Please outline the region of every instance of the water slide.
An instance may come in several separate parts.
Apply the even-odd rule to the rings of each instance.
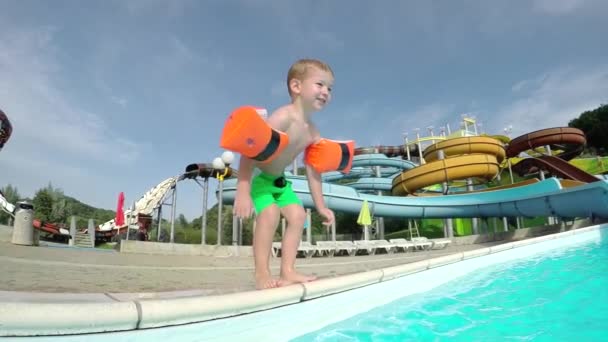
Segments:
[[[500,172],[500,164],[505,157],[505,151],[500,141],[489,137],[474,136],[476,137],[463,137],[446,140],[430,146],[424,150],[423,154],[426,164],[404,172],[392,180],[392,193],[396,196],[403,196],[414,193],[418,190],[427,186],[455,180],[460,180],[473,177],[482,178],[489,180],[495,177]],[[444,155],[444,159],[440,159],[440,150]]]
[[[133,210],[129,209],[124,211],[125,219],[127,216],[134,217],[141,215],[152,215],[153,211],[161,205],[165,199],[168,192],[176,187],[177,182],[198,177],[207,178],[217,178],[217,172],[213,167],[211,163],[199,163],[197,164],[190,164],[187,166],[184,174],[178,176],[167,178],[146,192],[140,199],[136,201]],[[126,219],[125,224],[121,226],[117,226],[114,218],[98,226],[97,230],[103,234],[108,233],[113,234],[127,227]],[[237,171],[232,168],[228,168],[225,177],[228,178],[236,176]]]
[[[572,158],[581,152],[583,147],[586,143],[586,138],[583,132],[577,128],[567,127],[557,127],[537,131],[522,135],[512,140],[506,151],[508,157],[514,157],[527,150],[533,150],[540,147],[551,146],[552,150],[558,149],[563,151],[556,156],[548,155],[543,155],[536,157],[525,158],[512,168],[521,175],[536,171],[540,168],[548,171],[552,174],[559,176],[563,178],[588,183],[595,182],[600,179],[571,164],[566,161]]]
[[[1,191],[0,193],[0,209],[10,214],[11,215],[13,215],[15,210],[15,205],[14,205],[6,200]]]
[[[364,193],[349,185],[343,185],[326,182],[328,175],[337,179],[337,174],[328,173],[324,175],[322,188],[326,205],[333,210],[358,214],[364,200],[368,201],[370,208],[377,216],[390,217],[419,218],[512,217],[558,216],[566,218],[595,216],[608,217],[608,181],[601,181],[574,187],[564,187],[559,180],[552,178],[536,182],[528,182],[524,185],[497,190],[472,193],[456,194],[447,196],[415,197],[382,196]],[[294,190],[303,201],[304,207],[315,208],[310,195],[306,177],[287,174]],[[367,159],[372,159],[381,167],[395,167],[396,160],[378,155],[366,158],[361,154],[353,159],[353,169],[360,167],[359,158],[364,157],[362,163],[368,163]],[[223,182],[223,203],[232,204],[236,193],[236,179],[228,179]],[[377,178],[362,178],[371,185],[386,184],[387,179]],[[404,169],[411,168],[411,164],[402,163]],[[500,152],[495,153],[500,157]],[[488,176],[493,172],[488,171]]]
[[[379,153],[384,155],[388,157],[401,157],[407,155],[407,151],[405,145],[392,146],[378,145],[380,146],[362,147],[356,148],[354,151],[355,155],[372,154]],[[415,144],[410,144],[409,151],[410,155],[417,155],[418,151],[418,146]]]
[[[599,181],[600,179],[560,158],[553,156],[545,155],[534,158],[527,158],[518,163],[515,169],[521,173],[521,176],[527,172],[523,170],[529,170],[535,167],[539,167],[548,171],[552,174],[567,179],[588,183]]]

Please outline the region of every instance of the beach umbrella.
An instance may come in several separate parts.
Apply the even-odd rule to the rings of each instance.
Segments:
[[[369,207],[367,200],[364,200],[357,220],[357,224],[364,226],[364,240],[369,240],[369,227],[371,224],[371,217]]]
[[[124,209],[123,210],[125,198],[124,193],[125,192],[120,192],[118,197],[117,210],[116,209],[115,225],[116,227],[120,227],[124,225],[125,224]]]

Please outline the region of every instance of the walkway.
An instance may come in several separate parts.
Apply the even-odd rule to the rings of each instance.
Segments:
[[[141,293],[173,291],[196,290],[196,294],[217,294],[230,293],[254,289],[253,274],[253,259],[249,257],[234,257],[220,258],[197,256],[189,256],[122,254],[113,250],[89,249],[65,247],[63,245],[34,247],[14,245],[8,242],[0,242],[0,291],[13,291],[63,293]],[[297,268],[302,272],[316,275],[320,277],[331,277],[413,262],[438,256],[495,245],[499,243],[486,243],[473,245],[453,246],[440,250],[361,256],[316,257],[311,259],[297,259]],[[278,274],[281,259],[272,259],[271,268],[274,274]],[[3,297],[10,295],[5,292]]]

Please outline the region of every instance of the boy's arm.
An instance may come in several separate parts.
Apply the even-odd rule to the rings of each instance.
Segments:
[[[237,187],[234,205],[234,213],[237,217],[246,218],[250,217],[253,212],[253,206],[250,193],[251,187],[251,181],[254,165],[254,161],[251,159],[241,155],[238,170]]]
[[[328,226],[332,224],[335,220],[333,211],[326,207],[324,201],[322,189],[321,175],[310,165],[306,165],[306,170],[309,188],[314,203],[318,213],[325,218],[324,224]]]
[[[325,204],[322,191],[322,185],[321,174],[314,169],[311,165],[306,164],[306,171],[308,183],[311,195],[312,198],[318,213],[325,218],[324,224],[331,225],[334,221],[334,215],[333,211],[326,207]],[[319,131],[317,130],[315,126],[311,126],[311,134],[313,137],[313,143],[318,142],[321,138]]]
[[[319,208],[324,208],[325,206],[324,200],[322,192],[322,188],[321,175],[310,165],[306,165],[306,171],[308,183],[310,191],[315,206],[319,211]]]

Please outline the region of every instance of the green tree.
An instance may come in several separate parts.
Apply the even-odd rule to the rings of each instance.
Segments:
[[[4,198],[10,203],[14,205],[19,201],[21,197],[19,194],[17,187],[15,187],[10,184],[7,185],[0,190],[4,194]],[[9,224],[9,220],[11,219],[11,216],[7,213],[1,210],[0,211],[0,222]]]
[[[53,205],[53,199],[47,188],[37,190],[33,200],[34,212],[34,217],[39,220],[45,222],[50,222],[52,217]]]
[[[578,118],[571,120],[568,124],[569,126],[581,129],[585,134],[587,138],[587,148],[601,155],[605,155],[608,151],[608,131],[608,105],[602,105],[594,110],[583,112]]]
[[[186,228],[189,226],[189,222],[188,221],[183,213],[180,213],[177,220],[177,224],[178,224],[180,228]]]

